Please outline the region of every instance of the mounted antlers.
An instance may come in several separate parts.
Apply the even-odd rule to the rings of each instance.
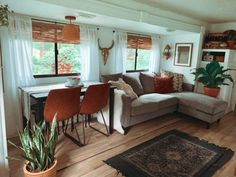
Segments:
[[[111,46],[107,48],[102,48],[100,45],[100,41],[99,43],[100,39],[98,37],[98,44],[99,48],[101,51],[101,53],[103,57],[104,64],[105,66],[109,55],[109,50],[113,48],[114,44],[114,40],[112,40],[112,42]]]

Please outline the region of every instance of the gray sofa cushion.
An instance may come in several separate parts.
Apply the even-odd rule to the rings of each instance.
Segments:
[[[127,73],[123,75],[123,80],[133,88],[134,92],[138,95],[142,95],[144,93],[143,88],[139,79],[139,75],[140,73],[138,72],[134,72],[136,73]]]
[[[151,93],[153,94],[148,94],[142,95],[138,98],[133,101],[131,105],[132,106],[131,111],[131,115],[134,116],[142,114],[146,114],[157,111],[161,109],[175,105],[178,103],[178,99],[171,95],[167,95],[163,94]]]
[[[148,93],[153,93],[155,92],[154,83],[154,76],[156,76],[152,73],[145,73],[141,72],[140,75],[140,81],[141,83],[145,94]]]
[[[179,100],[179,104],[182,105],[187,106],[208,114],[216,114],[222,112],[224,112],[227,106],[227,102],[221,100],[201,94],[192,92],[180,92],[178,93],[171,93],[171,95],[176,96]]]
[[[118,79],[123,77],[122,74],[123,73],[117,73],[117,74],[103,75],[101,77],[101,81],[104,83],[109,83],[107,82],[111,80],[112,81],[118,81]]]

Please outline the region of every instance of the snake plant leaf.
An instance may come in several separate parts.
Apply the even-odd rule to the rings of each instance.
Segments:
[[[55,151],[58,138],[56,116],[54,116],[50,131],[49,130],[48,135],[45,130],[45,121],[40,124],[36,124],[32,127],[31,131],[29,128],[24,128],[23,132],[19,132],[19,136],[21,144],[22,145],[18,146],[12,142],[8,141],[8,142],[16,148],[21,150],[23,154],[21,155],[24,159],[28,161],[27,168],[29,171],[33,172],[37,172],[46,170],[52,166],[54,162]],[[10,159],[16,159],[13,157],[7,157]]]

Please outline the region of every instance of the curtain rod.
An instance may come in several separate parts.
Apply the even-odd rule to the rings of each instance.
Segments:
[[[100,29],[98,26],[97,30],[99,31]],[[113,33],[115,33],[115,30],[113,30]]]
[[[54,21],[50,20],[52,21],[48,20],[40,19],[34,18],[30,18],[34,21],[40,21],[44,22],[53,23],[66,24],[66,23],[55,21]]]

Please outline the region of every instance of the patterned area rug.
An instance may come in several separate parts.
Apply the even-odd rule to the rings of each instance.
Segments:
[[[209,177],[213,175],[215,171],[225,164],[232,157],[234,152],[229,149],[220,147],[213,144],[210,144],[205,141],[176,130],[172,130],[152,139],[128,150],[123,153],[109,159],[104,162],[117,170],[127,177]]]

